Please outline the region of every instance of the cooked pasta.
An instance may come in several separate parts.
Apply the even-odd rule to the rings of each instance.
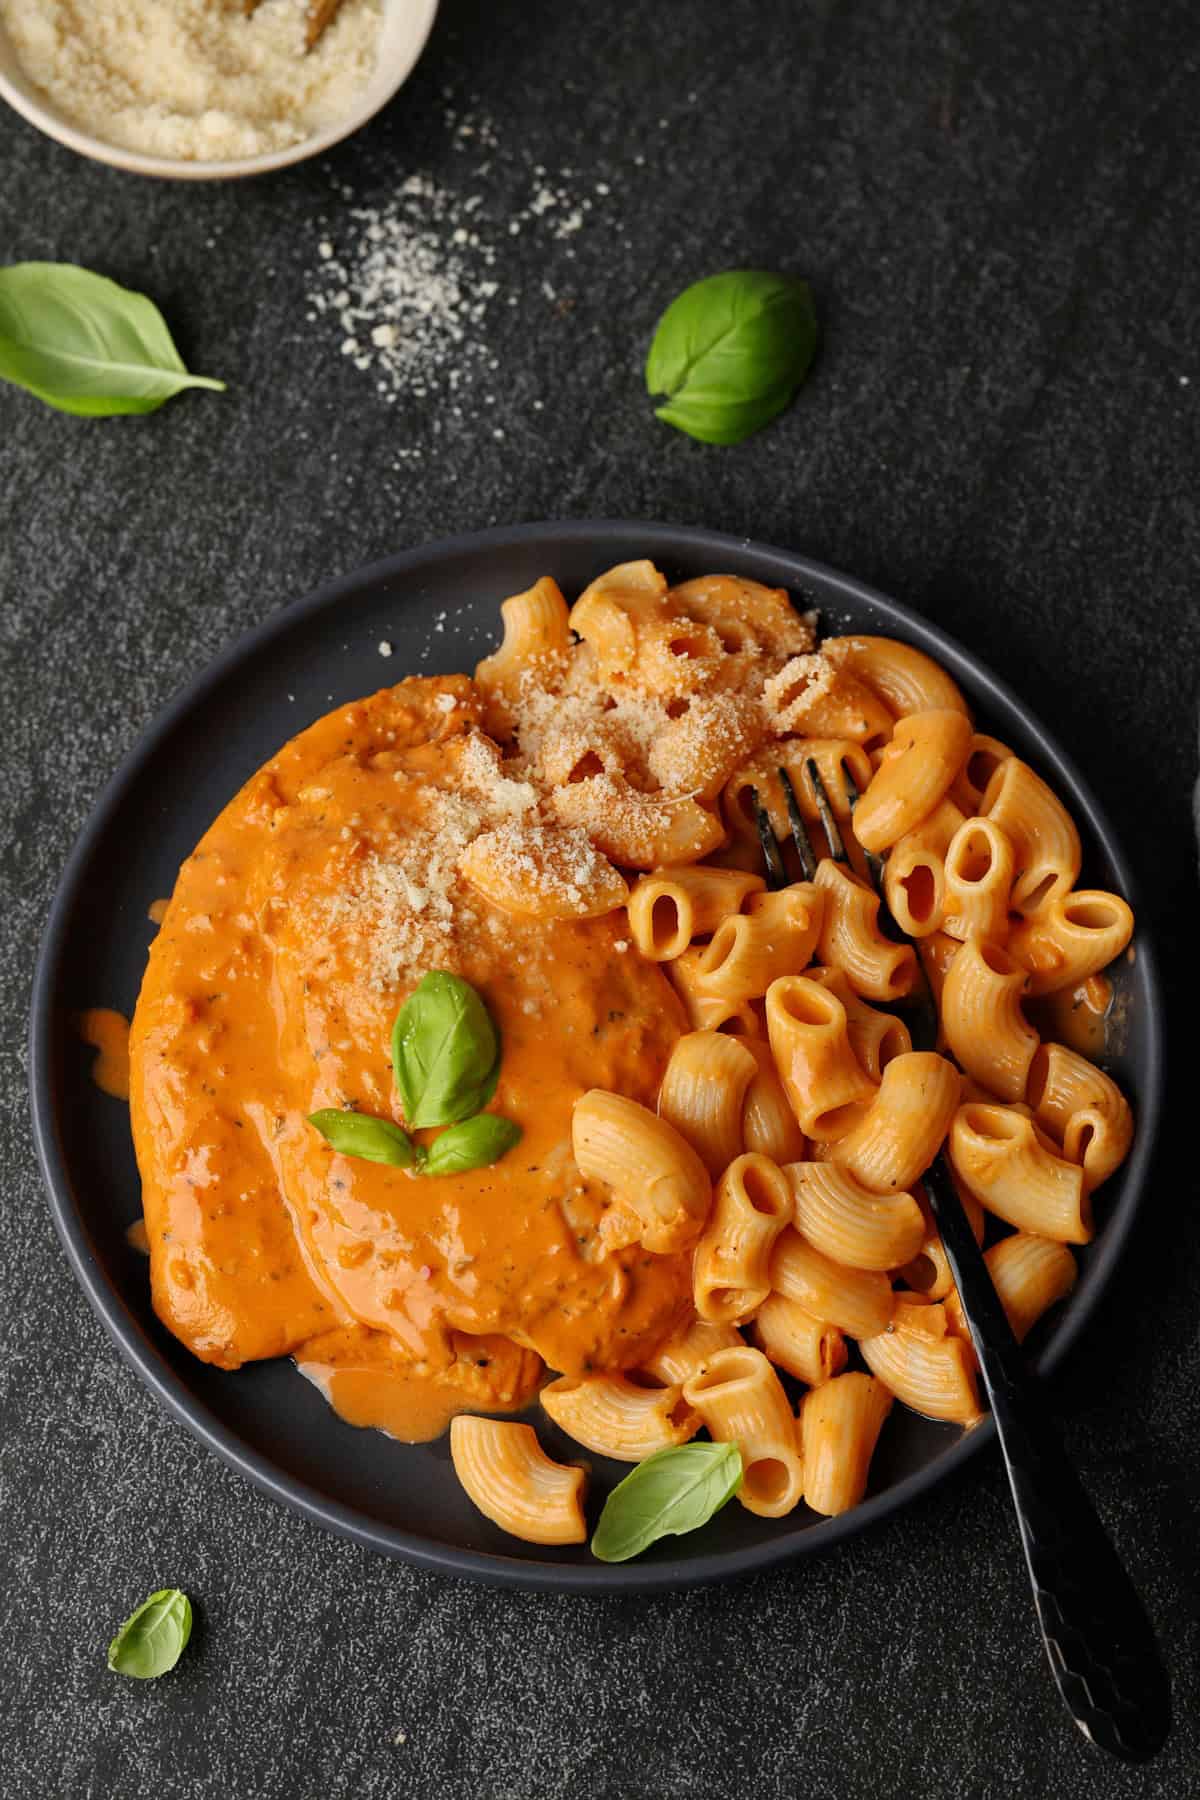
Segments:
[[[969,1427],[981,1414],[974,1350],[922,1177],[949,1168],[994,1284],[1018,1338],[1071,1291],[1095,1193],[1128,1156],[1135,1121],[1116,1079],[1078,1051],[1071,996],[1084,998],[1098,1058],[1112,990],[1102,972],[1132,945],[1133,915],[1120,895],[1081,885],[1082,844],[1068,809],[1029,763],[977,727],[954,676],[913,645],[857,633],[826,640],[781,590],[720,572],[672,585],[648,559],[602,571],[571,605],[549,577],[503,601],[501,644],[468,676],[413,678],[317,720],[250,780],[182,869],[130,1033],[131,1092],[156,1311],[183,1342],[219,1367],[289,1352],[347,1416],[417,1439],[450,1425],[450,1454],[468,1498],[495,1525],[533,1544],[584,1543],[584,1470],[549,1459],[529,1423],[487,1415],[537,1406],[548,1443],[570,1437],[585,1457],[700,1467],[696,1434],[740,1448],[742,1506],[765,1517],[841,1513],[863,1500],[877,1443],[894,1402]],[[216,1156],[237,1208],[198,1208],[177,1173]],[[195,1075],[217,1042],[250,1131]],[[625,1496],[659,1479],[636,1472]]]
[[[763,877],[738,870],[693,865],[667,869],[638,879],[629,896],[628,911],[631,934],[640,953],[652,961],[669,961],[683,954],[694,940],[709,936],[730,916],[738,913],[749,895],[764,889]]]
[[[1133,1115],[1127,1102],[1113,1079],[1081,1055],[1063,1045],[1051,1042],[1040,1045],[1031,1064],[1026,1097],[1036,1122],[1060,1144],[1066,1160],[1082,1166],[1085,1186],[1089,1192],[1109,1177],[1126,1158],[1133,1138]]]
[[[981,1414],[972,1346],[960,1336],[948,1332],[944,1306],[939,1303],[920,1303],[899,1297],[891,1323],[881,1334],[861,1339],[859,1348],[872,1373],[896,1396],[915,1411],[928,1417],[966,1425],[974,1424]]]
[[[693,1270],[693,1288],[696,1311],[700,1318],[714,1324],[741,1324],[753,1314],[771,1292],[770,1261],[775,1242],[792,1218],[792,1191],[787,1174],[765,1156],[748,1152],[731,1163],[717,1184],[710,1223],[697,1245]]]
[[[742,1149],[758,1152],[780,1165],[801,1160],[805,1152],[805,1139],[788,1101],[769,1043],[759,1037],[740,1037],[736,1039],[754,1056],[757,1067],[745,1091],[742,1116]]]
[[[582,1510],[584,1471],[552,1462],[541,1449],[534,1428],[523,1423],[461,1415],[450,1421],[450,1451],[457,1478],[476,1507],[504,1531],[530,1543],[560,1545],[586,1542],[587,1529]]]
[[[1040,1317],[1074,1287],[1077,1274],[1075,1259],[1065,1243],[1018,1232],[1000,1240],[985,1253],[984,1260],[1015,1336],[1022,1341]],[[969,1334],[958,1291],[951,1291],[946,1300],[946,1314],[949,1327],[965,1339]]]
[[[877,1193],[859,1181],[853,1173],[834,1162],[790,1164],[785,1171],[794,1199],[794,1223],[806,1241],[833,1261],[852,1269],[889,1271],[900,1267],[918,1254],[926,1235],[925,1221],[915,1200],[908,1192]]]
[[[902,930],[910,937],[923,939],[940,930],[946,915],[947,893],[945,862],[948,849],[967,817],[948,795],[922,820],[895,843],[889,853],[884,872],[884,892],[891,913]]]
[[[1015,859],[1011,842],[991,819],[973,817],[965,821],[951,840],[945,852],[944,875],[943,929],[949,936],[962,940],[978,937],[994,945],[1003,944],[1009,933],[1009,899],[1014,877]]]
[[[860,1337],[883,1331],[892,1315],[893,1297],[890,1283],[884,1273],[850,1268],[838,1263],[811,1244],[796,1229],[784,1229],[776,1245],[770,1269],[772,1290],[799,1305],[817,1319],[836,1325],[852,1336]]]
[[[804,977],[794,976],[775,981],[766,994],[766,1017],[769,1041],[786,1093],[805,1136],[832,1140],[846,1133],[858,1119],[862,1106],[874,1098],[875,1086],[857,1061],[850,1044],[846,1008],[830,989]]]
[[[843,866],[827,858],[819,864],[814,885],[824,899],[818,944],[820,963],[843,970],[852,989],[862,998],[883,1002],[899,1000],[912,991],[917,979],[917,962],[914,950],[884,937],[878,926],[880,903],[877,893]]]
[[[963,713],[952,709],[936,709],[910,715],[900,721],[877,770],[854,815],[854,832],[863,848],[877,853],[888,849],[927,817],[945,796],[968,754],[971,737],[970,721]]]
[[[1082,1168],[1053,1154],[1038,1135],[1032,1120],[1018,1108],[972,1102],[960,1108],[950,1129],[949,1150],[955,1171],[984,1208],[1020,1230],[1069,1243],[1087,1243],[1092,1235],[1091,1216]]]
[[[1034,996],[1076,986],[1109,965],[1129,944],[1133,930],[1133,914],[1127,903],[1116,894],[1095,890],[1074,890],[1043,902],[1037,913],[1013,930],[1009,940],[1009,952],[1029,972],[1028,992]]]
[[[955,682],[935,660],[913,646],[882,636],[855,635],[825,640],[822,652],[840,669],[852,673],[878,696],[896,718],[933,710],[956,710],[967,716],[967,705]]]
[[[679,1383],[655,1389],[636,1385],[623,1376],[607,1374],[583,1378],[561,1377],[542,1388],[539,1398],[543,1410],[570,1437],[597,1453],[625,1462],[638,1462],[660,1450],[688,1441],[699,1430],[700,1419],[683,1400]]]
[[[802,1402],[799,1418],[804,1493],[807,1504],[816,1512],[829,1516],[840,1514],[859,1504],[865,1494],[870,1464],[880,1432],[893,1406],[893,1396],[881,1380],[854,1370],[837,1376],[810,1391]]]
[[[845,1010],[849,1043],[856,1059],[872,1082],[878,1083],[887,1065],[895,1058],[912,1050],[911,1036],[907,1026],[898,1015],[872,1006],[854,991],[843,969],[815,965],[806,971],[807,978],[826,987],[835,994]]]
[[[731,914],[717,927],[709,943],[698,951],[694,963],[694,982],[699,994],[737,1003],[762,998],[773,980],[802,971],[813,957],[826,908],[826,893],[817,885],[802,881],[776,892],[750,894],[741,913]]]
[[[802,1466],[797,1444],[796,1425],[785,1392],[772,1365],[762,1352],[748,1345],[718,1352],[703,1371],[684,1384],[684,1400],[697,1411],[714,1441],[738,1442],[742,1452],[744,1473],[738,1497],[746,1509],[765,1517],[780,1517],[793,1510],[802,1497]]]
[[[738,1330],[732,1326],[715,1324],[695,1317],[686,1328],[670,1337],[644,1364],[644,1372],[667,1386],[684,1384],[694,1375],[703,1372],[717,1352],[742,1344],[744,1340]]]
[[[750,1083],[759,1068],[753,1055],[740,1038],[713,1030],[688,1033],[678,1040],[665,1070],[659,1094],[659,1113],[697,1151],[714,1180],[742,1151],[744,1102]]]
[[[933,1052],[910,1052],[891,1059],[882,1072],[880,1086],[870,1106],[856,1125],[834,1145],[833,1159],[869,1191],[889,1195],[910,1187],[932,1162],[943,1141],[959,1103],[961,1078],[950,1062]]]
[[[978,811],[1003,832],[1012,847],[1017,874],[1010,897],[1011,909],[1027,917],[1034,916],[1073,887],[1081,867],[1081,845],[1076,827],[1065,807],[1031,767],[1013,755],[998,762],[978,803]]]
[[[1031,1064],[1039,1043],[1038,1034],[1026,1018],[1020,1001],[1028,991],[1028,974],[1009,952],[995,945],[972,939],[963,944],[947,967],[941,994],[941,1019],[948,1047],[966,1073],[999,1098],[1016,1102],[1024,1097]]]

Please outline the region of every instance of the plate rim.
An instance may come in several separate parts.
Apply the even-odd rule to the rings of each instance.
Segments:
[[[51,1096],[56,975],[82,873],[128,784],[186,715],[243,662],[297,623],[359,591],[469,552],[536,543],[550,536],[583,545],[630,538],[645,540],[647,553],[670,560],[665,540],[685,541],[689,552],[776,558],[794,569],[796,586],[812,578],[855,603],[884,609],[952,665],[968,669],[972,682],[1014,709],[1025,720],[1081,798],[1087,829],[1102,848],[1138,918],[1137,955],[1151,999],[1146,1029],[1144,1090],[1133,1151],[1124,1171],[1121,1197],[1093,1249],[1088,1292],[1075,1298],[1035,1361],[1039,1376],[1053,1372],[1085,1329],[1107,1291],[1141,1211],[1164,1098],[1165,1024],[1157,949],[1135,876],[1108,818],[1074,760],[1014,690],[942,627],[871,585],[801,552],[706,527],[633,519],[566,519],[490,527],[427,541],[353,569],[276,608],[218,652],[149,721],[104,784],[80,829],[58,879],[40,942],[32,986],[29,1037],[29,1085],[35,1150],[56,1233],[85,1296],[122,1358],[170,1413],[210,1450],[275,1502],[346,1539],[436,1573],[529,1590],[600,1594],[646,1593],[712,1584],[820,1552],[884,1520],[919,1495],[942,1485],[996,1438],[991,1414],[919,1469],[850,1511],[758,1545],[668,1558],[652,1564],[567,1565],[444,1544],[398,1527],[383,1526],[284,1471],[233,1431],[171,1370],[118,1291],[100,1271],[85,1222],[75,1209]]]

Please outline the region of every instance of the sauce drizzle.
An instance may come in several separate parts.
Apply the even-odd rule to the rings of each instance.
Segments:
[[[130,1089],[129,1022],[120,1012],[106,1008],[92,1008],[81,1014],[78,1023],[78,1034],[84,1042],[95,1047],[99,1052],[93,1064],[92,1079],[103,1092],[117,1099],[128,1101]]]

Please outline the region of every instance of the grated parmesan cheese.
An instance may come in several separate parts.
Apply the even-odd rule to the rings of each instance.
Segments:
[[[248,18],[240,0],[23,0],[0,0],[0,17],[23,71],[49,102],[73,124],[112,144],[187,161],[247,157],[296,144],[346,115],[374,70],[383,0],[346,0],[311,51],[306,49],[307,0],[263,0]]]

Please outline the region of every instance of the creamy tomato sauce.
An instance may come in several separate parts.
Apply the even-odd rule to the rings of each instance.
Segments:
[[[588,1087],[612,1089],[653,1106],[670,1049],[685,1026],[680,1003],[660,970],[628,950],[613,919],[540,923],[505,913],[474,892],[449,959],[427,963],[459,972],[482,992],[501,1033],[503,1056],[495,1109],[522,1125],[523,1140],[494,1167],[436,1179],[336,1154],[306,1121],[317,1108],[347,1106],[402,1122],[390,1072],[390,1026],[417,977],[390,982],[380,974],[405,927],[388,923],[386,893],[371,912],[345,906],[366,864],[400,867],[436,796],[458,792],[464,733],[479,717],[473,684],[454,677],[406,683],[318,720],[253,777],[212,826],[185,864],[150,956],[131,1036],[132,1126],[142,1176],[154,1306],[166,1324],[196,1355],[226,1368],[289,1352],[346,1416],[412,1439],[436,1434],[459,1405],[500,1409],[525,1403],[548,1366],[568,1374],[637,1366],[690,1309],[690,1256],[651,1256],[638,1245],[611,1251],[599,1230],[608,1196],[581,1179],[569,1153],[571,1107]]]
[[[92,1079],[101,1090],[114,1098],[128,1100],[130,1092],[130,1023],[120,1012],[105,1008],[92,1008],[81,1014],[78,1023],[79,1034],[84,1042],[95,1047],[98,1052],[92,1067]]]

